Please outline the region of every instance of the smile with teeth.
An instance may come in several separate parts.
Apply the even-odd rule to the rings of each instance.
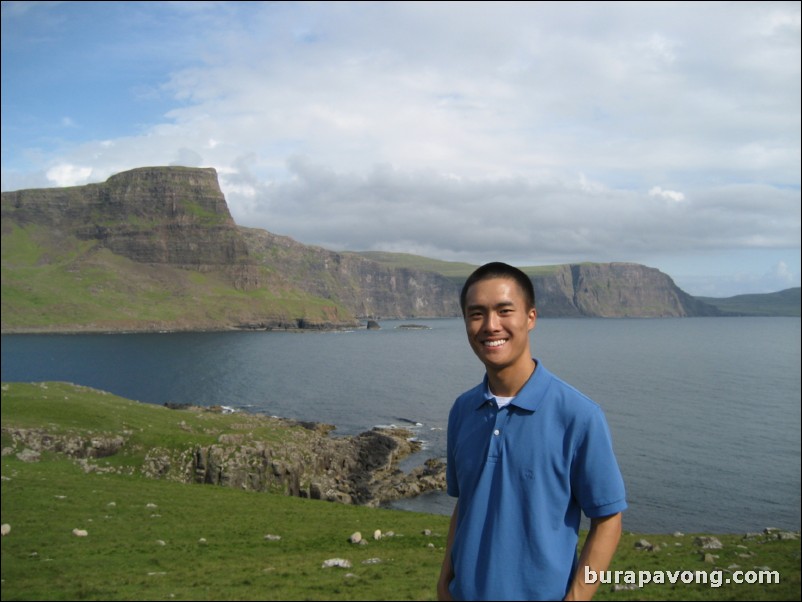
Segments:
[[[507,342],[507,339],[499,339],[501,340],[496,340],[484,341],[483,345],[490,347],[499,347],[503,345]]]

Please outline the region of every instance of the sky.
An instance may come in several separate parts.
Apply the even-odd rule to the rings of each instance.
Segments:
[[[661,269],[689,294],[716,297],[777,291],[800,284],[800,2],[16,2],[2,2],[2,191],[102,182],[115,173],[154,164],[215,168],[235,222],[334,250],[384,250],[476,264],[497,260],[523,266],[584,262],[634,262]]]

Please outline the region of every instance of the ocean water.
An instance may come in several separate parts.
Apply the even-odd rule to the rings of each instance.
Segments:
[[[693,318],[644,320],[540,319],[531,336],[535,356],[556,374],[593,398],[604,408],[627,487],[630,507],[625,514],[625,529],[646,532],[747,532],[769,527],[800,530],[800,318]],[[384,321],[380,331],[309,333],[251,332],[100,335],[2,335],[2,381],[58,380],[91,386],[146,403],[224,404],[247,411],[334,424],[337,434],[354,434],[381,424],[407,426],[424,442],[424,451],[407,461],[405,469],[430,457],[444,457],[447,414],[455,396],[482,380],[483,368],[469,349],[460,319],[416,320],[428,330],[399,330],[400,321]],[[395,507],[449,514],[454,501],[441,492],[398,503]]]

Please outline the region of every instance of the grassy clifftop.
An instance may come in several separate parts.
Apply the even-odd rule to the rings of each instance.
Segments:
[[[278,286],[243,289],[232,286],[229,273],[213,270],[189,270],[162,263],[143,263],[113,252],[95,240],[82,240],[68,233],[54,234],[54,230],[36,224],[20,225],[4,221],[2,240],[2,328],[3,332],[217,330],[253,324],[290,327],[303,320],[309,323],[353,323],[352,314],[335,300],[325,299],[291,288]]]
[[[802,294],[799,286],[774,293],[764,294],[747,294],[724,298],[698,297],[702,301],[715,306],[728,314],[742,316],[794,316],[799,317],[802,309]]]
[[[167,599],[208,600],[432,600],[447,535],[448,517],[340,504],[208,485],[191,485],[143,477],[129,469],[143,459],[150,445],[184,445],[190,438],[213,438],[243,422],[242,416],[205,413],[194,416],[63,383],[27,385],[2,384],[2,523],[10,528],[2,539],[2,599],[95,600]],[[625,533],[611,569],[621,571],[622,589],[602,584],[597,600],[787,600],[800,599],[800,541],[778,538],[776,534],[717,535],[721,548],[706,550],[697,535]],[[41,453],[37,462],[16,443],[10,433],[14,429],[38,429],[63,435],[76,434],[100,441],[124,433],[135,442],[142,455],[104,456],[87,463],[50,450]],[[780,584],[684,584],[680,575],[718,570],[725,581],[739,571],[777,571]],[[623,581],[625,571],[663,571],[666,583],[629,587]],[[286,429],[266,429],[262,436],[280,438],[293,435]],[[354,545],[347,540],[357,530],[369,541],[366,545]],[[349,568],[324,568],[325,561],[337,559],[348,562]]]

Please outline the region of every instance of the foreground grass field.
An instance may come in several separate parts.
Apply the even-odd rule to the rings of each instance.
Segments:
[[[152,480],[121,470],[87,473],[80,465],[60,455],[43,453],[38,462],[25,462],[10,453],[2,458],[2,522],[11,528],[2,538],[2,600],[432,600],[445,544],[448,517],[360,507],[217,487]],[[800,540],[779,539],[774,535],[716,535],[724,547],[702,551],[695,535],[625,534],[612,569],[622,571],[722,571],[723,580],[734,577],[736,571],[774,571],[780,576],[780,584],[703,584],[667,583],[615,590],[608,583],[601,586],[597,600],[800,600]],[[106,412],[127,424],[162,429],[176,414],[159,407],[102,397],[116,409],[96,413],[92,428],[100,431]],[[67,420],[52,395],[58,385],[46,387],[52,403],[33,399],[35,387],[29,400],[52,418],[40,426],[56,428]],[[6,429],[15,426],[14,410],[21,400],[6,403],[7,387],[3,385],[3,448],[11,444]],[[328,559],[347,559],[351,567],[322,568]],[[370,542],[355,546],[347,540],[357,530]],[[374,541],[374,530],[381,530],[386,536]],[[652,549],[637,545],[641,539],[647,539]],[[74,535],[74,528],[87,532],[85,536]],[[29,428],[32,419],[30,411],[24,421]]]

